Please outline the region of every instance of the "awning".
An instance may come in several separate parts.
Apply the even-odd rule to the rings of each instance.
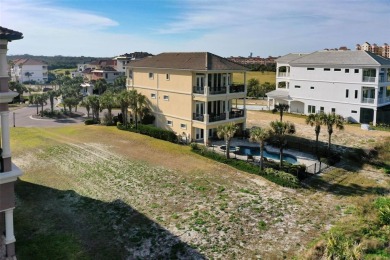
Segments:
[[[275,99],[292,100],[294,100],[289,96],[289,92],[284,90],[273,90],[273,91],[266,93],[267,97]]]

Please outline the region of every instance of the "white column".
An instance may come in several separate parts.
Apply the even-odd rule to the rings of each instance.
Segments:
[[[373,126],[376,126],[377,116],[377,110],[378,109],[374,108],[373,121]]]
[[[5,241],[7,245],[16,241],[14,234],[13,214],[13,209],[9,209],[5,211],[5,219],[6,233],[6,237]]]
[[[225,76],[225,83],[227,94],[231,93],[230,92],[230,88],[228,82],[228,73],[226,73]]]
[[[205,104],[205,108],[204,115],[205,121],[203,122],[208,123],[209,122],[208,117],[209,119],[208,108],[208,101],[206,101]]]
[[[209,92],[208,89],[209,91],[208,80],[209,75],[207,72],[206,75],[204,85],[204,94],[207,96]]]
[[[228,100],[225,100],[225,109],[224,107],[226,115],[226,120],[229,120],[230,119],[230,115],[229,111],[230,113],[228,105]]]
[[[9,112],[7,111],[2,111],[4,112],[0,112],[1,118],[1,122],[2,148],[2,157],[5,158],[11,157],[10,143],[9,124]]]
[[[288,101],[288,107],[289,105],[288,112],[289,113],[291,113],[291,101]]]
[[[0,49],[0,77],[8,77],[8,71],[7,69],[8,67],[6,55],[7,53],[7,47],[3,48],[5,49],[1,48]],[[8,40],[0,40],[0,45],[3,45],[7,46],[8,42]]]
[[[207,147],[208,141],[208,129],[204,129],[204,145],[206,145]]]
[[[246,97],[247,91],[247,85],[246,76],[246,72],[244,72],[244,92]]]

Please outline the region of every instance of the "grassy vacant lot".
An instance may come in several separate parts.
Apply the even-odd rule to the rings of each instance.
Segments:
[[[132,133],[119,131],[114,127],[92,126],[74,126],[57,128],[12,128],[13,160],[25,172],[16,185],[17,205],[15,212],[15,223],[18,259],[139,259],[174,258],[197,259],[211,258],[228,259],[279,259],[303,256],[303,252],[324,232],[346,214],[363,197],[376,197],[378,189],[383,192],[390,186],[389,176],[372,168],[369,173],[359,169],[353,172],[345,171],[341,177],[325,175],[308,182],[306,188],[295,190],[280,187],[257,176],[243,173],[226,166],[193,154],[188,147],[173,144]]]
[[[276,79],[276,75],[275,72],[269,72],[267,71],[263,73],[259,71],[248,71],[246,75],[246,77],[247,81],[252,78],[258,79],[261,85],[262,84],[266,82],[275,83]],[[234,82],[241,83],[243,83],[244,79],[243,74],[241,73],[237,73],[233,75],[233,78]]]
[[[71,69],[57,69],[50,71],[53,73],[57,75],[61,74],[65,74],[66,71],[72,72],[77,70],[77,68],[73,68]]]

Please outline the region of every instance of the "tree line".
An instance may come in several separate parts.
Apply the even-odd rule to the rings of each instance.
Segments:
[[[266,93],[276,89],[276,87],[275,83],[266,82],[261,84],[260,83],[258,79],[252,78],[248,80],[247,89],[247,96],[250,97],[256,98],[260,98],[260,97],[264,99]]]

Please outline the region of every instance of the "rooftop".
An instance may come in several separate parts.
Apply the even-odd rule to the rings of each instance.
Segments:
[[[23,34],[20,32],[11,30],[0,26],[0,39],[5,40],[11,41],[14,40],[18,40],[23,38]]]
[[[358,50],[356,51],[319,51],[299,56],[293,54],[289,54],[284,56],[277,60],[277,62],[281,62],[288,63],[291,65],[301,66],[316,65],[354,65],[371,66],[386,65],[390,66],[390,59],[385,58],[381,56],[365,51]]]
[[[15,65],[43,65],[43,66],[48,64],[46,63],[38,60],[30,59],[17,59],[12,61]]]
[[[207,52],[168,52],[166,53],[162,53],[152,57],[148,57],[141,60],[130,63],[129,67],[138,68],[160,68],[169,69],[192,70],[204,71],[211,70],[241,71],[249,70],[243,66],[211,53]]]

